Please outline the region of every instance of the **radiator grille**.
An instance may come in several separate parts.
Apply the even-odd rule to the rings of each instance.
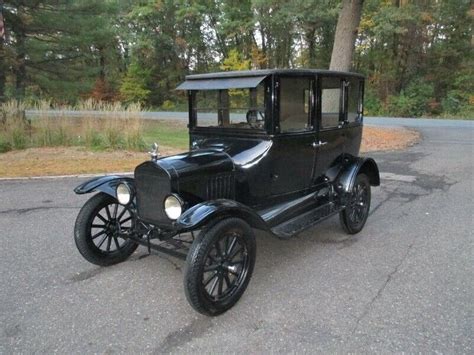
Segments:
[[[169,223],[170,222],[164,212],[163,202],[165,197],[169,194],[171,190],[170,181],[168,175],[158,167],[143,166],[138,168],[135,172],[135,178],[137,198],[137,211],[140,218],[150,223],[157,224]]]
[[[207,197],[209,200],[222,198],[226,198],[233,199],[234,197],[234,182],[233,175],[229,174],[221,175],[211,177],[208,181],[207,186]]]

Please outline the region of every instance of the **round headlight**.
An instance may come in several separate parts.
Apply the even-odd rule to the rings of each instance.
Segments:
[[[182,212],[182,201],[175,195],[170,195],[165,199],[164,204],[164,206],[165,212],[169,219],[175,220],[181,216]]]
[[[131,201],[132,195],[130,188],[127,184],[123,183],[121,183],[117,186],[116,191],[117,199],[120,204],[125,205],[126,205]]]

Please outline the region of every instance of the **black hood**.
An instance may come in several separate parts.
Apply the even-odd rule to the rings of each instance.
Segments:
[[[218,149],[198,149],[196,150],[159,159],[156,163],[158,165],[163,169],[167,171],[170,177],[180,178],[185,178],[193,174],[200,174],[201,171],[207,175],[211,175],[220,173],[231,172],[234,170],[234,165],[232,160],[228,154]]]
[[[214,137],[212,138],[196,138],[195,141],[201,149],[200,150],[212,149],[218,151],[224,152],[231,158],[236,169],[243,168],[245,169],[259,161],[267,154],[272,145],[272,140],[258,138],[250,139],[247,137],[243,138],[227,137]]]

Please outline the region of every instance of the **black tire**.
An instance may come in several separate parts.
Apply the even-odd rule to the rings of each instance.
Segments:
[[[119,225],[122,230],[126,228],[132,229],[133,225],[132,211],[127,207],[120,205],[116,199],[111,196],[104,193],[98,193],[92,197],[84,204],[77,217],[74,229],[74,234],[76,246],[83,257],[91,263],[102,266],[108,266],[119,263],[127,259],[137,249],[138,244],[128,239],[123,239],[118,236]]]
[[[357,175],[355,182],[348,200],[346,208],[339,214],[342,227],[349,234],[356,234],[362,230],[367,220],[370,211],[371,195],[371,188],[369,178],[364,174],[362,173]]]
[[[232,307],[240,298],[246,289],[251,277],[254,267],[256,255],[256,246],[254,234],[250,226],[242,220],[237,218],[226,218],[202,230],[192,245],[187,257],[184,275],[184,286],[186,297],[193,308],[200,313],[211,316],[216,316],[223,313]]]

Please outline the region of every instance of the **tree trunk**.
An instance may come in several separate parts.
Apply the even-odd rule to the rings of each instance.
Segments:
[[[26,47],[25,49],[26,35],[25,24],[22,22],[24,17],[24,10],[21,4],[18,8],[18,17],[19,21],[15,35],[16,39],[16,66],[15,70],[16,80],[16,99],[20,100],[24,99],[25,94],[26,78]]]
[[[305,32],[305,39],[308,46],[308,62],[309,68],[315,68],[316,66],[316,59],[315,46],[316,48],[315,41],[315,34],[316,30],[315,28],[311,28]]]
[[[0,103],[6,100],[5,93],[6,73],[7,67],[6,69],[5,58],[3,43],[3,39],[1,38],[0,38]]]
[[[4,44],[5,36],[5,29],[3,15],[3,9],[4,1],[0,0],[0,103],[6,100],[5,93],[6,73],[6,69],[7,71],[5,60],[6,55],[5,54]]]
[[[16,99],[19,100],[23,99],[25,95],[26,77],[26,65],[25,60],[26,62],[25,41],[25,37],[24,33],[17,33],[17,50],[16,63],[17,67],[15,71],[16,75]]]
[[[340,12],[336,29],[335,37],[331,59],[330,68],[332,70],[347,71],[351,70],[351,66],[355,43],[361,16],[363,1],[365,0],[342,0],[342,8]]]

